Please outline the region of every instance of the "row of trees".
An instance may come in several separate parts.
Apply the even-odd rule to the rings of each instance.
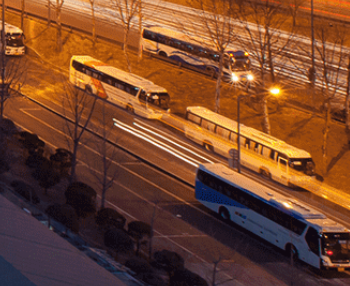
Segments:
[[[341,107],[346,115],[346,128],[350,131],[349,105],[350,91],[350,68],[348,52],[343,46],[349,38],[344,25],[330,25],[328,21],[319,21],[310,27],[317,40],[311,45],[301,45],[295,38],[306,31],[300,29],[299,21],[300,7],[305,4],[305,0],[290,0],[279,3],[272,1],[261,1],[221,0],[188,0],[188,5],[197,9],[196,21],[189,21],[185,23],[177,23],[188,35],[203,36],[215,46],[222,59],[224,53],[229,46],[239,46],[249,52],[259,71],[258,82],[258,89],[249,91],[259,99],[263,116],[263,132],[271,133],[268,111],[268,88],[278,83],[281,77],[280,72],[288,66],[294,65],[295,71],[299,70],[299,77],[308,77],[312,88],[323,94],[325,121],[323,132],[323,158],[324,174],[327,166],[327,145],[331,115],[331,103],[337,96],[341,88],[346,90],[347,96]],[[128,44],[130,32],[133,27],[133,23],[137,18],[139,33],[141,31],[144,18],[142,10],[142,0],[110,0],[109,9],[117,14],[119,19],[114,23],[122,26],[124,30],[124,53],[127,61],[128,69],[131,73],[132,68],[129,58]],[[56,11],[57,33],[57,50],[62,51],[61,12],[65,0],[49,1],[49,6]],[[96,33],[95,0],[89,0],[92,22],[92,40],[95,44],[97,38]],[[215,102],[215,112],[220,112],[221,76],[217,76]],[[291,51],[297,51],[303,60],[291,56]],[[318,59],[315,71],[311,70],[316,57]],[[223,62],[221,59],[218,73],[222,74]],[[196,24],[199,20],[202,28],[197,35],[198,31]],[[344,72],[347,68],[349,75],[347,79]],[[287,33],[282,31],[287,27],[289,29]],[[138,54],[142,55],[142,49]],[[316,53],[312,52],[315,47]]]

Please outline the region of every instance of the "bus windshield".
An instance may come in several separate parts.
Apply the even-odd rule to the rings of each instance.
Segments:
[[[16,47],[20,47],[24,45],[23,40],[23,35],[18,33],[19,34],[8,34],[6,37],[6,44],[7,46]]]
[[[314,172],[315,165],[312,159],[313,158],[290,158],[289,161],[290,167],[296,170],[297,171],[305,173],[306,175],[310,175],[310,176],[314,175],[315,171]]]
[[[348,233],[323,233],[321,238],[322,252],[325,255],[329,256],[332,262],[343,260],[347,260],[350,261],[350,234]]]
[[[168,110],[169,109],[170,95],[169,97],[168,93],[154,93],[154,92],[147,95],[147,103],[154,105],[164,110]]]

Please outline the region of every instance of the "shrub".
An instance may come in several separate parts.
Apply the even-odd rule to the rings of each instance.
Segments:
[[[26,131],[23,131],[19,133],[19,141],[23,143],[24,148],[28,150],[30,155],[36,152],[42,155],[44,146],[45,146],[45,142],[40,139],[39,138],[37,135]]]
[[[6,159],[4,158],[0,155],[0,174],[7,172],[10,170],[10,167]]]
[[[15,180],[11,182],[11,186],[13,187],[14,191],[20,195],[25,199],[36,204],[40,203],[40,199],[37,195],[33,187],[22,181],[18,180]]]
[[[133,221],[128,224],[128,231],[129,235],[136,239],[141,239],[145,236],[146,236],[150,237],[151,233],[151,226],[148,224],[144,222],[140,221]]]
[[[25,163],[28,167],[36,169],[37,168],[42,167],[40,166],[47,163],[45,162],[49,161],[40,154],[34,152],[33,154],[29,155],[25,162]]]
[[[1,131],[5,134],[9,135],[17,133],[17,128],[13,121],[9,119],[3,118],[0,121],[0,131]]]
[[[49,206],[46,210],[47,214],[58,222],[62,223],[64,225],[69,229],[74,232],[77,233],[79,232],[79,224],[78,217],[73,207],[69,205],[65,204],[54,204]]]
[[[126,261],[125,266],[137,274],[143,273],[152,272],[153,270],[152,266],[145,260],[141,258],[135,257]]]
[[[81,182],[75,182],[70,184],[67,189],[65,193],[66,200],[66,204],[71,205],[76,211],[78,217],[85,217],[96,212],[96,207],[95,202],[96,198],[96,194],[95,190],[86,184]]]
[[[146,235],[149,239],[151,237],[152,229],[150,225],[144,222],[140,221],[133,221],[128,224],[128,234],[136,240],[136,246],[137,244],[136,251],[136,255],[140,254],[139,253],[141,241]]]
[[[158,251],[154,253],[154,261],[156,266],[161,268],[169,272],[179,269],[183,269],[184,267],[184,260],[180,255],[175,252],[174,252],[167,250],[161,250],[163,251]]]
[[[104,208],[100,210],[99,210],[96,217],[96,223],[101,227],[106,229],[115,228],[123,229],[125,225],[126,220],[125,217],[120,214],[115,210],[110,208]]]
[[[71,152],[67,150],[62,148],[58,148],[57,150],[56,148],[56,153],[50,156],[50,160],[55,168],[59,171],[61,175],[68,175],[69,168],[71,167],[72,154]]]
[[[141,258],[135,257],[126,261],[125,266],[127,267],[135,273],[137,278],[143,281],[149,285],[160,286],[168,286],[169,284],[169,278],[167,274],[155,269],[145,260]]]
[[[47,189],[52,187],[60,182],[60,178],[59,174],[55,171],[50,162],[45,158],[44,157],[36,167],[34,172],[32,174],[33,177],[39,181],[40,186],[44,188],[45,190],[45,194],[47,193]]]
[[[179,269],[174,272],[174,273],[170,278],[170,286],[208,286],[208,284],[205,279],[204,279],[200,276],[192,272],[187,269]]]
[[[104,237],[104,242],[106,246],[112,249],[117,252],[124,253],[125,253],[129,252],[133,250],[133,242],[132,240],[126,232],[120,229],[110,229],[105,232]]]

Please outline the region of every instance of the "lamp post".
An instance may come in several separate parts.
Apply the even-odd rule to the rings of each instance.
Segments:
[[[251,95],[247,94],[249,95],[239,95],[237,98],[237,146],[237,172],[240,173],[241,171],[241,166],[240,162],[241,154],[240,148],[241,150],[240,137],[240,102],[242,98],[250,97]],[[280,93],[280,89],[276,87],[274,87],[269,90],[269,92],[270,94],[276,96]]]

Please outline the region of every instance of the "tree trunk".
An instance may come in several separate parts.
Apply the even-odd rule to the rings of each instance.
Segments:
[[[322,155],[322,164],[323,162],[322,171],[322,175],[325,176],[327,172],[327,144],[329,129],[330,118],[331,112],[330,114],[331,109],[329,99],[327,99],[325,125],[323,131],[323,136]]]
[[[270,78],[272,83],[276,82],[275,81],[274,68],[273,60],[273,57],[271,49],[270,36],[269,32],[269,28],[268,26],[264,29],[266,29],[267,43],[268,55],[268,59],[270,70]]]
[[[262,100],[263,110],[263,131],[268,134],[270,134],[270,126],[268,110],[267,100],[267,96],[264,96]]]
[[[142,24],[143,20],[142,9],[142,0],[139,0],[138,14],[139,16],[139,45],[138,58],[139,62],[141,60],[143,55],[142,42]]]
[[[128,45],[129,31],[129,27],[128,27],[124,29],[124,43],[123,48],[125,57],[127,62],[128,70],[131,74],[131,65],[128,54]]]
[[[89,2],[91,3],[92,19],[92,36],[93,46],[95,46],[96,42],[96,22],[94,10],[94,3],[93,1]]]
[[[215,97],[215,112],[220,113],[220,100],[221,86],[221,82],[223,67],[223,57],[224,53],[221,51],[219,51],[220,55],[219,64],[219,70],[217,76],[216,86]]]
[[[56,3],[57,7],[56,5],[57,24],[57,51],[60,52],[62,51],[62,32],[61,15],[61,5],[59,1],[60,0],[57,0]]]

